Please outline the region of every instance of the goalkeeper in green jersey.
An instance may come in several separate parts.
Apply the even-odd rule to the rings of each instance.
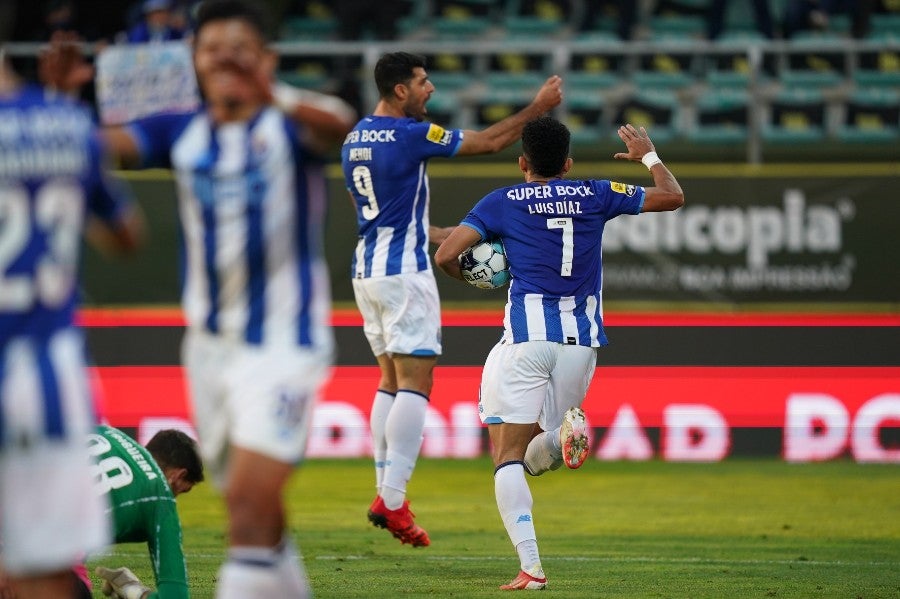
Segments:
[[[185,599],[189,596],[180,522],[174,496],[187,492],[204,478],[202,464],[195,442],[183,432],[172,429],[160,431],[143,447],[127,434],[115,428],[100,426],[96,433],[89,436],[89,448],[96,461],[95,484],[98,490],[108,494],[114,525],[114,543],[147,542],[157,589],[154,593],[148,588],[127,568],[110,569],[101,567],[96,572],[104,580],[102,590],[105,595],[126,599]]]

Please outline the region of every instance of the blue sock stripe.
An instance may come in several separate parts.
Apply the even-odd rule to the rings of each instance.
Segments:
[[[398,389],[397,393],[400,394],[399,393],[403,392],[417,395],[425,399],[427,403],[431,401],[430,400],[428,396],[420,392],[414,390],[408,389]]]
[[[392,392],[379,388],[375,392],[382,393],[383,393],[392,397],[396,397],[396,392]]]
[[[509,461],[502,463],[495,468],[494,473],[495,475],[501,469],[507,466],[517,464],[522,465],[523,469],[525,466],[524,461],[520,460],[512,460],[514,461]]]

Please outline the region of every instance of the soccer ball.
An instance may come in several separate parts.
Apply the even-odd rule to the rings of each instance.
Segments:
[[[459,255],[459,261],[461,273],[465,281],[474,286],[483,289],[497,289],[507,284],[511,278],[509,272],[503,243],[498,239],[479,242]]]

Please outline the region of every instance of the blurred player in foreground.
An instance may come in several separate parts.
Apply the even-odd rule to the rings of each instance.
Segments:
[[[102,170],[102,150],[88,111],[67,100],[50,100],[45,89],[21,84],[0,54],[0,537],[3,543],[2,565],[11,587],[20,597],[58,599],[76,596],[71,570],[85,554],[102,549],[110,540],[110,526],[103,499],[92,490],[91,463],[83,440],[95,426],[83,335],[74,325],[81,239],[88,218],[107,231],[111,247],[126,252],[134,250],[140,242],[141,221],[124,191],[112,185]]]
[[[344,138],[356,116],[341,100],[308,92],[283,94],[272,86],[277,58],[267,45],[267,22],[261,4],[238,0],[207,0],[198,8],[194,39],[194,66],[205,105],[191,113],[154,115],[104,132],[124,167],[171,167],[176,174],[185,263],[182,303],[188,325],[182,348],[203,461],[214,482],[224,491],[228,518],[228,556],[218,575],[218,599],[247,599],[257,597],[307,597],[311,591],[301,560],[288,531],[283,501],[283,488],[304,454],[310,416],[320,388],[330,374],[333,350],[330,286],[322,248],[327,185],[320,152]]]
[[[603,328],[601,296],[602,282],[601,240],[605,223],[618,215],[675,210],[684,204],[683,191],[674,176],[659,159],[645,130],[626,125],[617,130],[628,151],[615,154],[615,158],[643,162],[649,169],[656,186],[644,187],[602,180],[564,180],[572,165],[569,130],[556,119],[545,117],[526,124],[522,136],[522,153],[517,162],[526,182],[496,190],[481,199],[436,251],[435,262],[448,275],[462,280],[457,256],[478,241],[498,238],[504,243],[511,277],[502,338],[487,356],[482,376],[479,411],[483,422],[488,425],[495,471],[495,493],[499,512],[520,560],[520,573],[501,590],[538,590],[548,585],[538,552],[527,473],[536,476],[565,464],[570,468],[579,468],[589,454],[587,424],[581,406],[596,367],[597,347],[608,344]]]
[[[442,350],[439,297],[428,250],[429,242],[437,244],[445,238],[450,229],[429,226],[429,185],[425,167],[429,158],[497,153],[517,141],[524,124],[558,105],[561,100],[560,77],[550,76],[527,107],[481,131],[448,129],[424,121],[427,114],[426,103],[434,92],[422,57],[400,51],[380,57],[374,73],[380,99],[372,115],[363,118],[345,140],[341,155],[346,185],[357,210],[359,237],[351,272],[356,301],[364,320],[364,331],[381,371],[370,415],[377,493],[367,513],[372,524],[387,529],[403,543],[426,547],[430,542],[427,532],[415,523],[405,494],[421,448],[425,417],[433,380],[433,369]]]
[[[204,479],[201,459],[194,441],[183,432],[171,429],[160,431],[153,436],[144,448],[124,432],[114,428],[101,426],[95,434],[90,435],[88,444],[91,455],[97,460],[95,482],[98,493],[109,495],[115,543],[147,542],[157,590],[152,592],[127,568],[98,568],[97,573],[104,581],[102,589],[105,595],[126,599],[187,599],[189,595],[186,564],[182,547],[182,531],[174,497],[190,490]]]

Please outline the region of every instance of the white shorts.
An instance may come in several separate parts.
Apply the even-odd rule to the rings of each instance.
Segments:
[[[86,554],[103,549],[111,540],[111,524],[106,513],[108,499],[97,495],[93,487],[94,472],[86,443],[87,435],[94,430],[95,420],[84,360],[84,347],[80,332],[69,330],[55,334],[48,343],[39,345],[30,340],[15,339],[0,350],[0,409],[2,413],[2,448],[0,452],[0,533],[3,567],[13,576],[30,576],[65,570],[80,562]]]
[[[279,461],[295,464],[301,461],[304,454],[312,412],[321,387],[329,378],[332,355],[328,352],[307,350],[297,347],[273,347],[249,345],[219,338],[204,332],[188,330],[182,345],[182,357],[189,383],[193,414],[205,467],[216,485],[222,487],[228,456],[228,450],[231,445],[258,452]]]
[[[566,410],[582,404],[596,366],[596,348],[545,341],[530,341],[516,344],[499,343],[493,347],[485,362],[480,390],[479,411],[482,422],[486,424],[507,423],[527,424],[537,422],[543,430],[551,430],[559,426]]]
[[[436,356],[442,353],[441,336],[440,305],[437,287],[432,270],[412,273],[352,280],[356,301],[364,320],[364,331],[374,355],[391,354],[404,354],[420,356]]]

